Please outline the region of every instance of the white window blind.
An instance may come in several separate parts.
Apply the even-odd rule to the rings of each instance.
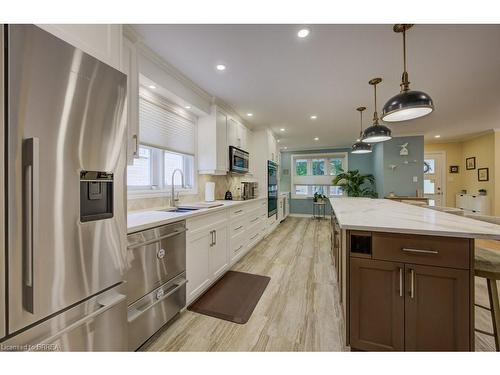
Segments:
[[[166,100],[151,93],[146,90],[141,90],[139,102],[139,111],[140,135],[141,143],[155,147],[181,153],[195,155],[195,129],[196,119],[183,111],[170,104]]]

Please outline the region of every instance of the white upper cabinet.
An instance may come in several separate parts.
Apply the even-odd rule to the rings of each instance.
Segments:
[[[248,151],[249,145],[248,134],[248,130],[245,126],[234,119],[230,117],[227,122],[227,134],[228,146],[232,146]]]
[[[121,62],[122,56],[122,25],[118,24],[37,24],[37,26],[45,30],[85,52],[119,70],[123,70]]]
[[[227,140],[227,115],[214,104],[211,108],[211,114],[198,119],[198,168],[200,174],[224,175],[228,172],[228,166],[229,152]]]
[[[127,150],[127,163],[132,166],[134,158],[138,158],[139,139],[139,82],[138,59],[137,48],[134,42],[124,36],[123,43],[123,48],[122,65],[124,73],[127,74],[127,129],[128,133]]]

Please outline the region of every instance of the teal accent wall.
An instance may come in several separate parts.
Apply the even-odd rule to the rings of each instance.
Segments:
[[[397,195],[402,196],[416,196],[417,190],[423,191],[423,171],[424,149],[424,136],[410,136],[408,137],[396,137],[388,141],[374,145],[373,160],[373,170],[376,180],[377,192],[380,199],[392,192]],[[402,156],[399,154],[401,149],[400,144],[408,143],[407,148],[409,152],[409,156]],[[393,171],[390,167],[390,165],[397,165]],[[417,182],[412,181],[414,176],[417,178]]]
[[[342,148],[340,149],[331,149],[311,150],[299,151],[281,152],[280,179],[280,185],[279,187],[281,192],[291,192],[291,173],[293,172],[291,169],[291,155],[302,154],[329,153],[342,152],[348,152],[348,170],[358,169],[363,174],[374,174],[374,164],[372,160],[371,154],[351,154],[349,148]],[[295,214],[312,214],[312,198],[307,198],[305,199],[291,199],[290,204],[290,213]],[[329,204],[327,204],[326,214],[330,215],[330,209]],[[284,170],[288,170],[288,174],[286,176],[283,172]]]

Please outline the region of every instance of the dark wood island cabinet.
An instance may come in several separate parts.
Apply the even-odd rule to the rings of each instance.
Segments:
[[[357,198],[331,199],[333,211],[332,218],[332,232],[335,269],[339,275],[339,286],[345,320],[345,341],[352,350],[371,351],[474,351],[474,238],[487,238],[500,239],[500,227],[453,215],[395,202]]]

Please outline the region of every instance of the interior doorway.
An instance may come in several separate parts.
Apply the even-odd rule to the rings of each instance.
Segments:
[[[429,205],[434,206],[446,206],[446,176],[445,178],[446,154],[444,151],[436,151],[434,152],[429,152],[424,154],[424,196],[429,199]]]

